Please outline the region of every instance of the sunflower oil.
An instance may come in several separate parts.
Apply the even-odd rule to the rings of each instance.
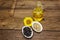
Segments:
[[[37,1],[36,6],[36,8],[34,8],[33,13],[33,19],[36,21],[41,21],[43,18],[43,10],[42,5],[40,1]]]

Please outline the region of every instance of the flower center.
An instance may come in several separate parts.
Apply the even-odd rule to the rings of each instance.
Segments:
[[[26,24],[31,24],[31,21],[29,20],[25,21],[28,23]]]

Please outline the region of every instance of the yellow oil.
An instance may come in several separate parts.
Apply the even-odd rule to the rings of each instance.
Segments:
[[[43,18],[43,11],[42,6],[39,6],[42,4],[38,3],[36,7],[35,9],[34,7],[33,14],[33,19],[36,21],[41,21]]]

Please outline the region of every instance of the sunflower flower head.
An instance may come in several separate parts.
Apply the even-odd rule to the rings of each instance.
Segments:
[[[27,26],[32,26],[33,19],[30,17],[25,17],[24,20],[24,25]]]

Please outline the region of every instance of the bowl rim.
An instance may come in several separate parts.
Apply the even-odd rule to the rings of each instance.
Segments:
[[[39,22],[35,21],[32,23],[32,27],[35,32],[41,32],[43,29],[42,24]],[[41,31],[37,31],[34,27],[33,24],[34,26],[34,22],[35,23],[39,24],[41,29],[39,30]]]
[[[32,32],[31,36],[27,37],[29,36],[24,35],[23,30],[25,27],[28,27],[28,26],[23,26],[22,28],[22,32],[23,36],[25,36],[27,38],[31,38],[33,36],[33,32],[32,28],[29,27],[30,28]]]

